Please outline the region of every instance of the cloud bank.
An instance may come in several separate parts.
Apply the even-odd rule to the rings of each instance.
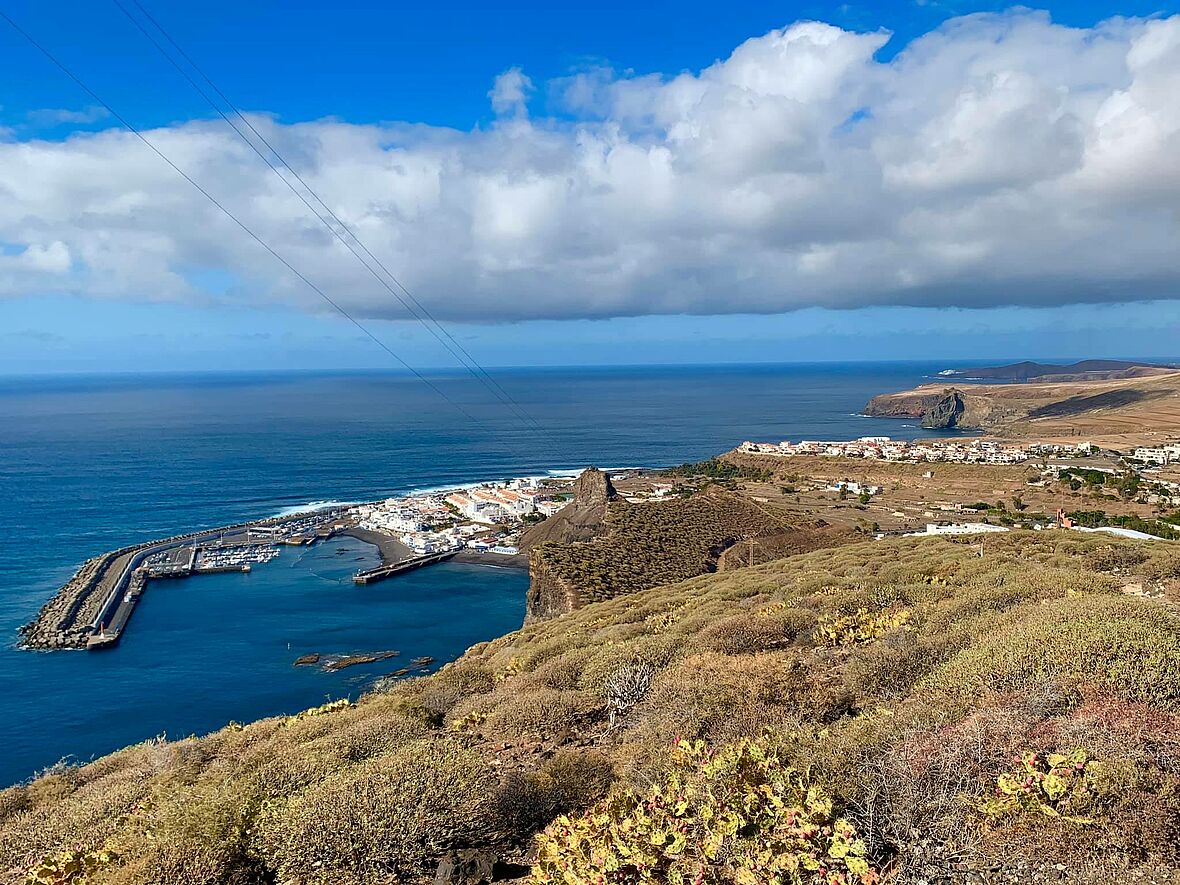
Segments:
[[[467,132],[401,123],[373,127],[332,120],[285,124],[261,113],[251,119],[306,180],[441,320],[496,321],[672,314],[773,313],[804,307],[1045,305],[1180,298],[1180,19],[1111,20],[1084,30],[1053,24],[1044,13],[1015,11],[955,18],[883,63],[876,57],[889,35],[851,32],[817,22],[799,23],[750,40],[699,74],[632,76],[598,68],[542,85],[512,67],[490,88],[495,122]],[[0,296],[63,292],[95,297],[324,306],[317,298],[129,134],[113,129],[51,141],[0,141]],[[146,133],[154,143],[327,292],[364,317],[401,317],[405,312],[220,121],[194,121]],[[553,116],[528,115],[537,94],[548,94]]]

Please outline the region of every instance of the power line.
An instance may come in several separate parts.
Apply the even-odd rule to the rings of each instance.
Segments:
[[[208,104],[371,274],[468,372],[497,398],[515,411],[517,415],[543,434],[550,435],[479,363],[470,353],[430,312],[369,248],[359,237],[317,193],[190,56],[139,0],[131,0],[139,11],[222,101],[233,114],[295,179],[330,218],[325,217],[241,128],[230,117],[127,8],[120,0],[111,0]],[[397,288],[393,288],[356,249],[353,242]]]
[[[394,351],[287,260],[161,151],[156,145],[104,100],[61,61],[19,25],[4,11],[0,9],[0,15],[12,28],[41,53],[132,134],[285,267],[395,360],[438,395],[474,423],[482,423]]]

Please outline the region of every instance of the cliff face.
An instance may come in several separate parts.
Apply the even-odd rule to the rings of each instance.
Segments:
[[[591,466],[574,481],[572,501],[554,515],[524,532],[520,540],[520,549],[529,553],[530,584],[526,597],[526,623],[547,619],[572,610],[579,604],[576,588],[555,574],[535,553],[536,548],[547,542],[563,544],[591,540],[605,533],[607,512],[610,503],[618,497],[608,475]]]
[[[985,399],[967,394],[957,388],[952,387],[939,390],[926,388],[901,393],[877,395],[865,407],[864,414],[874,417],[884,417],[920,419],[922,427],[929,429],[978,429],[985,426],[992,410]]]
[[[1005,437],[1037,436],[1043,439],[1083,436],[1099,444],[1120,449],[1145,443],[1144,434],[1177,435],[1180,431],[1180,372],[1153,367],[1131,370],[1134,376],[1095,381],[1086,379],[1044,383],[925,385],[903,392],[877,395],[864,407],[868,416],[922,419],[924,427],[980,429]]]
[[[580,605],[580,597],[576,587],[561,577],[539,557],[530,555],[529,564],[530,582],[526,597],[526,624],[549,619],[572,611]]]
[[[938,392],[918,390],[909,392],[890,394],[881,394],[873,397],[865,407],[864,414],[873,417],[906,418],[920,418],[930,406],[934,404],[942,397]]]
[[[951,388],[941,398],[926,408],[922,415],[921,427],[931,429],[950,429],[962,426],[962,419],[965,411],[965,407],[962,395],[956,390]]]
[[[527,552],[542,543],[551,541],[561,543],[589,540],[604,532],[608,503],[618,497],[608,475],[594,467],[589,467],[573,482],[573,500],[554,515],[523,532],[519,542],[520,550]]]

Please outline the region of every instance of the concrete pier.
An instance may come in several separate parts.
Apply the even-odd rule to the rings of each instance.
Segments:
[[[357,573],[353,578],[355,584],[367,584],[379,581],[428,565],[443,561],[451,558],[457,554],[460,550],[451,550],[420,556]]]

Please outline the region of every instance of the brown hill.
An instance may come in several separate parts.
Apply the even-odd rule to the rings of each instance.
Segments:
[[[1180,435],[1180,372],[1174,371],[1147,377],[1040,383],[957,385],[951,388],[941,384],[922,385],[909,391],[875,396],[867,405],[864,413],[877,417],[898,417],[922,420],[925,426],[983,429],[1004,436],[1033,436],[1046,439],[1084,436],[1115,447],[1140,443],[1160,435]]]
[[[978,367],[948,370],[939,374],[952,378],[961,378],[967,380],[989,380],[1009,382],[1054,382],[1084,380],[1111,380],[1121,378],[1143,377],[1175,371],[1176,367],[1150,363],[1119,360],[1089,359],[1065,365],[1026,361],[1000,366]]]
[[[822,532],[797,528],[776,508],[759,504],[747,496],[714,486],[688,497],[636,504],[620,500],[610,502],[606,510],[605,533],[593,540],[568,543],[549,542],[533,547],[529,558],[531,582],[527,598],[527,623],[558,616],[593,602],[718,570],[719,561],[730,547],[755,539],[764,539],[753,552],[742,551],[747,560],[762,562],[780,555],[848,542],[853,533],[838,529]],[[740,556],[727,567],[739,567]]]
[[[361,698],[174,741],[151,740],[83,765],[60,765],[30,783],[0,790],[0,883],[72,885],[371,885],[473,882],[516,878],[532,864],[534,885],[689,881],[703,868],[711,885],[772,881],[790,863],[800,883],[984,885],[1175,883],[1180,876],[1180,618],[1171,602],[1180,591],[1180,556],[1172,545],[1044,530],[989,539],[987,557],[955,540],[895,538],[812,553],[623,595],[481,644],[434,675],[398,682]],[[750,824],[731,825],[736,807]]]
[[[619,497],[611,482],[609,476],[595,467],[588,467],[575,481],[572,488],[573,498],[567,505],[550,517],[523,532],[519,542],[521,552],[527,552],[537,545],[547,542],[567,543],[590,540],[604,532],[608,504]]]

